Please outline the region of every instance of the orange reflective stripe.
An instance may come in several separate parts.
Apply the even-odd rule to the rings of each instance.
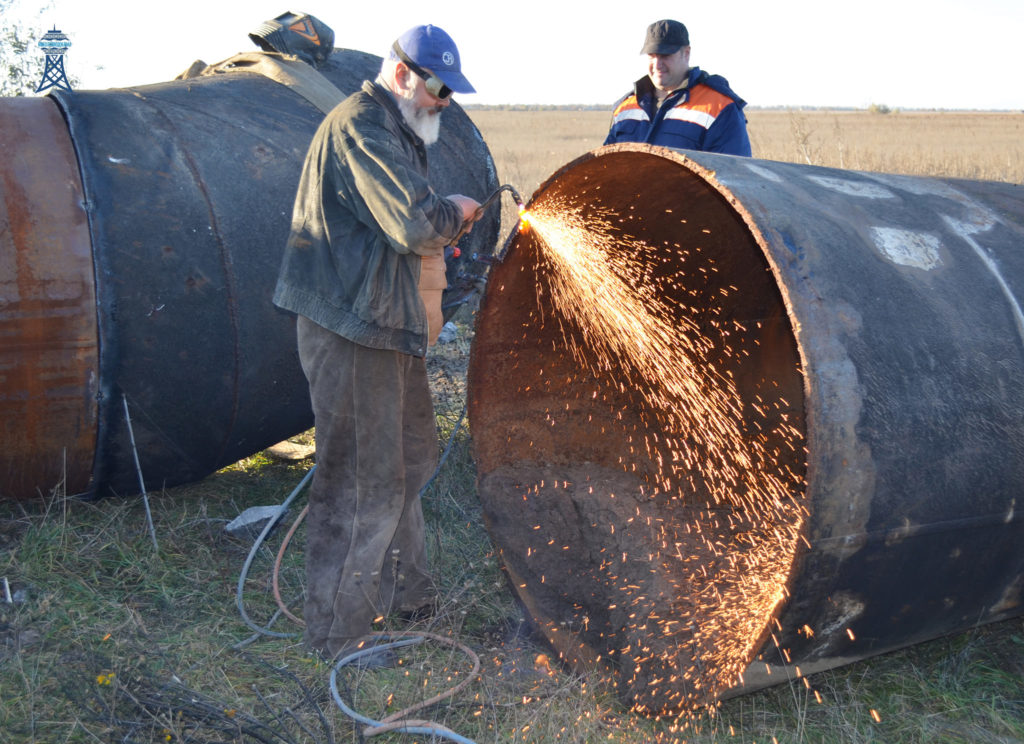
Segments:
[[[733,103],[732,99],[705,85],[698,85],[691,91],[687,101],[676,106],[665,115],[664,120],[684,121],[696,124],[707,130],[714,124],[717,117],[729,104]]]
[[[689,100],[685,107],[694,110],[704,112],[709,115],[714,119],[729,105],[733,103],[733,100],[727,96],[705,85],[697,85],[690,94]]]
[[[635,96],[628,96],[615,110],[613,116],[613,125],[622,121],[630,120],[645,121],[650,121],[649,116],[639,105]]]
[[[612,116],[618,116],[619,113],[623,111],[633,109],[642,111],[634,94],[623,100],[616,108]]]

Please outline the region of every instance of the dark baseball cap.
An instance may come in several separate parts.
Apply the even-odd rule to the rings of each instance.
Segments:
[[[462,73],[459,52],[452,38],[441,28],[431,25],[421,25],[408,30],[398,38],[397,43],[400,48],[416,65],[429,70],[449,88],[457,93],[476,93],[475,89]],[[392,50],[391,58],[398,58]]]
[[[683,47],[689,46],[689,41],[687,29],[682,23],[672,20],[660,20],[651,24],[647,29],[644,45],[640,54],[673,54]]]

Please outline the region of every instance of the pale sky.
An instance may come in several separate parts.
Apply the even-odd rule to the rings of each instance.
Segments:
[[[479,93],[458,97],[462,103],[611,104],[646,71],[640,52],[646,25],[661,18],[674,18],[688,25],[692,50],[690,63],[726,77],[739,95],[755,106],[866,107],[874,102],[896,108],[992,109],[1024,110],[1024,57],[1019,46],[1024,30],[1024,0],[865,0],[839,3],[826,0],[741,0],[712,3],[535,0],[462,2],[306,0],[290,5],[282,0],[171,0],[157,3],[134,0],[52,0],[52,9],[39,18],[45,29],[55,25],[73,41],[65,63],[86,90],[168,81],[198,58],[210,64],[255,47],[246,35],[260,23],[289,10],[313,14],[335,31],[335,45],[383,55],[400,32],[420,23],[434,23],[450,33],[459,47],[464,71]],[[21,18],[42,6],[40,0],[15,0]]]

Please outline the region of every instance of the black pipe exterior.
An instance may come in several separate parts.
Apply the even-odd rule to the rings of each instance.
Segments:
[[[607,573],[626,574],[628,538],[646,592],[663,577],[636,516],[667,524],[703,499],[699,491],[661,500],[586,495],[627,470],[646,485],[657,481],[658,464],[635,452],[638,431],[650,431],[652,417],[637,419],[644,395],[612,370],[604,382],[584,373],[588,360],[570,356],[563,334],[574,322],[558,315],[550,299],[546,260],[533,233],[511,236],[504,262],[494,267],[480,313],[470,366],[469,409],[484,515],[516,589],[553,645],[567,661],[582,666],[609,663],[624,693],[645,709],[674,709],[684,701],[708,702],[1024,612],[1024,522],[1018,502],[1024,471],[1024,191],[1019,185],[864,173],[631,145],[596,149],[563,168],[542,185],[527,206],[532,213],[554,203],[561,209],[610,216],[625,237],[664,248],[650,271],[675,278],[680,305],[700,297],[693,320],[734,328],[740,360],[714,358],[715,368],[734,381],[746,409],[768,400],[772,413],[756,427],[784,423],[798,433],[802,452],[776,450],[780,464],[800,478],[792,498],[808,513],[774,605],[757,618],[729,618],[749,627],[741,636],[743,673],[723,679],[677,679],[656,654],[637,653],[633,616],[617,608],[628,592]],[[723,599],[688,615],[688,627],[658,625],[677,648],[697,648],[695,638],[728,636]],[[630,597],[630,606],[665,618],[694,598],[666,593],[660,606]],[[656,678],[661,685],[654,700],[636,685]],[[690,251],[684,264],[675,249]]]
[[[87,491],[136,493],[138,486],[121,400],[126,394],[147,490],[193,481],[313,425],[308,393],[295,350],[294,317],[273,307],[271,297],[290,224],[292,205],[306,149],[324,114],[291,89],[256,73],[234,72],[131,88],[102,91],[54,92],[51,98],[65,118],[80,172],[94,263],[99,355],[98,379],[80,380],[82,388],[95,390],[96,446]],[[466,193],[481,198],[498,187],[493,161],[476,127],[454,103],[443,116],[441,140],[429,150],[432,183],[440,193]],[[381,58],[353,50],[337,49],[319,71],[346,95],[377,75]],[[449,263],[449,277],[476,271],[471,256],[492,254],[497,238],[499,216],[488,213],[463,242],[463,258]],[[51,482],[0,484],[0,497],[27,498],[50,489],[61,475],[57,472]],[[56,453],[65,444],[51,442]]]

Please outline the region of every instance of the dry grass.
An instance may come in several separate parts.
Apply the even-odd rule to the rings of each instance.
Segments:
[[[610,122],[610,112],[587,110],[526,110],[474,109],[467,112],[480,130],[489,148],[497,166],[499,178],[503,183],[513,183],[525,198],[558,168],[586,152],[601,145]]]
[[[1024,183],[1024,114],[944,112],[940,113],[910,112],[879,114],[864,112],[780,111],[751,111],[749,129],[755,156],[764,159],[813,164],[846,169],[928,176],[936,176]]]

